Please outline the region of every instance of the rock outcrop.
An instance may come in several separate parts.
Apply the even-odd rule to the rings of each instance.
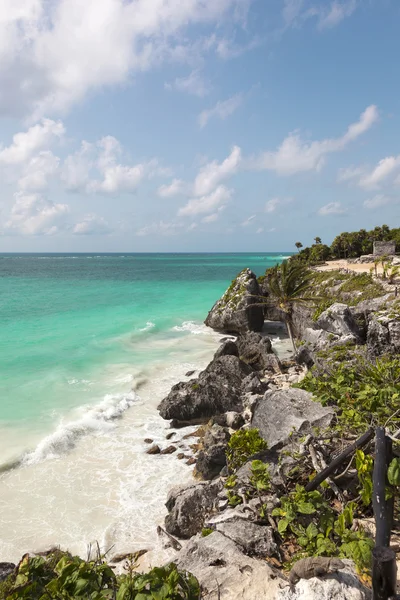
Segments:
[[[168,495],[166,506],[169,512],[165,519],[165,529],[170,534],[184,539],[192,537],[202,530],[205,518],[211,514],[215,505],[217,497],[223,486],[222,481],[219,480],[209,483],[202,482],[183,487],[173,488]]]
[[[278,598],[278,593],[282,586],[287,585],[286,581],[264,561],[244,555],[233,541],[219,532],[215,532],[203,538],[198,535],[190,541],[177,557],[177,564],[179,568],[192,572],[199,580],[208,600],[254,600],[258,599],[271,600]]]
[[[228,289],[220,299],[214,304],[205,321],[206,325],[216,330],[231,333],[243,333],[247,331],[261,331],[264,321],[264,309],[261,303],[262,300],[260,288],[255,274],[249,269],[244,269],[236,278]]]
[[[361,338],[359,328],[349,308],[346,304],[338,303],[334,303],[320,315],[315,324],[315,329],[320,329],[330,334],[340,337],[353,338],[357,343]]]
[[[202,443],[202,448],[197,455],[196,471],[204,480],[210,480],[217,476],[226,464],[226,449],[230,436],[229,431],[217,424],[214,424],[211,428],[207,430]]]
[[[272,350],[272,344],[270,338],[254,332],[249,332],[239,336],[236,343],[239,353],[239,357],[256,371],[270,370],[274,372],[281,372],[281,365],[279,360]]]
[[[326,407],[312,400],[312,396],[309,392],[299,389],[290,388],[285,390],[269,391],[258,401],[255,407],[251,423],[252,427],[259,429],[260,435],[267,441],[269,448],[279,447],[287,442],[294,431],[308,433],[313,426],[321,428],[329,426],[334,414],[333,409]]]
[[[187,382],[181,382],[173,386],[169,394],[158,406],[161,416],[165,419],[191,420],[202,417],[209,417],[229,411],[242,412],[241,385],[246,376],[253,372],[252,368],[235,356],[225,355],[212,361],[197,379],[193,379]]]
[[[377,357],[385,353],[392,354],[398,354],[400,351],[400,321],[397,316],[393,317],[385,314],[372,314],[368,321],[367,344],[368,353],[372,357]]]

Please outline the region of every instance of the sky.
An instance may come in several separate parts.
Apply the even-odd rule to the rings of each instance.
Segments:
[[[316,235],[329,244],[338,233],[384,224],[400,226],[400,82],[398,60],[400,53],[400,2],[396,0],[84,0],[0,0],[0,252],[241,252],[294,251],[297,240],[308,246]]]

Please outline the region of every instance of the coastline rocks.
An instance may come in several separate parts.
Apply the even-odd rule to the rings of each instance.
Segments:
[[[361,338],[359,328],[349,308],[346,304],[339,303],[335,303],[322,313],[316,322],[315,329],[321,329],[329,334],[332,334],[340,337],[345,336],[350,336],[357,341]]]
[[[203,439],[203,448],[197,453],[196,471],[204,480],[210,480],[217,476],[226,464],[226,453],[225,453],[230,436],[229,432],[218,424],[214,424],[210,429],[208,429]]]
[[[223,483],[219,480],[209,483],[201,482],[178,488],[174,488],[169,492],[166,504],[169,513],[165,518],[165,528],[168,533],[174,536],[185,539],[189,538],[195,535],[203,528],[204,521],[212,512],[216,503],[218,494],[223,488]]]
[[[271,369],[276,372],[281,372],[280,361],[273,352],[270,338],[266,337],[254,332],[249,332],[239,336],[236,343],[239,351],[240,359],[257,371],[262,371],[266,369]]]
[[[229,355],[214,359],[198,377],[188,382],[181,382],[173,386],[167,397],[163,399],[158,408],[161,416],[165,419],[191,420],[196,418],[209,417],[229,411],[242,412],[241,385],[244,378],[254,371],[236,356]]]
[[[178,568],[192,572],[198,579],[204,590],[208,600],[253,600],[257,599],[270,600],[276,600],[281,585],[287,585],[286,581],[264,561],[257,560],[243,554],[235,543],[219,532],[215,532],[205,537],[197,536],[188,542],[177,558]]]
[[[312,427],[328,427],[334,415],[333,409],[326,407],[312,400],[312,394],[300,389],[289,388],[285,390],[269,391],[262,398],[258,400],[255,406],[251,423],[251,427],[259,429],[260,434],[267,443],[270,449],[284,445],[294,431],[305,433],[310,431]]]
[[[13,563],[7,562],[0,562],[0,582],[5,580],[11,573],[13,573],[17,566]]]
[[[367,342],[367,346],[368,352],[371,356],[376,357],[386,353],[400,353],[400,321],[395,318],[391,318],[385,315],[376,315],[371,315],[368,323]]]
[[[239,350],[237,345],[235,341],[231,340],[226,340],[220,347],[216,352],[214,356],[214,359],[220,358],[221,356],[225,356],[230,355],[239,357]]]
[[[242,389],[244,393],[256,394],[260,395],[266,392],[268,388],[268,382],[261,381],[257,372],[253,372],[244,379],[242,383]]]
[[[243,553],[249,556],[256,556],[262,558],[276,555],[278,551],[278,547],[274,540],[272,527],[267,526],[263,526],[241,518],[235,518],[231,520],[216,524],[216,530],[237,544],[241,549]]]
[[[216,330],[231,333],[242,333],[248,331],[261,331],[264,321],[264,308],[261,304],[261,291],[255,274],[249,269],[243,269],[239,274],[225,293],[214,305],[207,317],[205,321],[206,325]]]
[[[157,445],[152,445],[146,452],[146,454],[153,455],[160,454],[161,452],[161,450],[159,446]]]

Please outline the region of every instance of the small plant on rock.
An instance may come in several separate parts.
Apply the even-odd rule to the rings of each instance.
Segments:
[[[260,435],[258,429],[250,429],[246,430],[242,429],[233,434],[228,443],[228,448],[226,453],[228,466],[230,472],[234,472],[247,462],[252,456],[264,450],[268,449],[268,444]]]

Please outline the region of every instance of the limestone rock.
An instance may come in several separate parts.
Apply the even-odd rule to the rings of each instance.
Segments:
[[[316,322],[315,329],[322,329],[322,330],[337,336],[353,336],[357,339],[360,339],[360,332],[357,324],[348,306],[340,303],[335,303],[322,313]]]
[[[195,483],[185,487],[174,488],[169,492],[166,505],[169,512],[165,519],[165,527],[167,532],[172,535],[185,539],[191,537],[202,530],[205,518],[212,513],[217,497],[223,486],[222,482],[219,480],[208,483]]]
[[[163,455],[171,454],[175,452],[178,449],[175,446],[171,445],[166,448],[162,450],[160,454]]]
[[[371,596],[371,591],[361,584],[353,569],[350,565],[351,561],[345,561],[346,569],[334,574],[330,574],[320,578],[312,578],[308,580],[301,579],[292,590],[290,587],[282,588],[276,596],[276,600],[370,600]]]
[[[368,351],[371,356],[377,357],[383,354],[390,353],[396,354],[400,352],[400,321],[396,318],[391,318],[385,314],[381,315],[374,314],[370,316],[368,323],[367,344]]]
[[[0,582],[3,581],[15,570],[16,566],[15,564],[8,562],[0,562]]]
[[[258,373],[254,372],[245,378],[242,382],[242,389],[244,393],[259,394],[263,394],[268,388],[268,382],[261,381]]]
[[[226,537],[235,542],[242,550],[246,554],[250,556],[257,556],[263,558],[274,555],[278,552],[278,547],[274,540],[272,527],[263,526],[241,518],[236,518],[231,520],[220,523],[215,526],[217,531],[221,533]]]
[[[264,561],[257,560],[243,554],[234,542],[217,531],[203,538],[198,535],[189,541],[185,548],[180,552],[177,558],[178,568],[192,572],[198,579],[204,590],[207,600],[276,600],[280,586],[286,585],[286,581]]]
[[[221,298],[216,302],[206,318],[205,323],[208,326],[219,331],[225,331],[231,333],[242,333],[248,331],[261,331],[264,321],[264,310],[262,305],[260,305],[261,293],[256,276],[250,269],[244,269],[236,278],[228,289]]]
[[[161,416],[166,419],[191,420],[202,417],[209,417],[229,411],[242,412],[241,386],[243,379],[252,372],[252,368],[241,361],[238,357],[230,355],[218,358],[212,361],[197,379],[193,379],[188,382],[181,382],[173,386],[169,394],[158,406]]]
[[[210,480],[217,476],[226,464],[226,450],[230,435],[228,431],[219,425],[215,424],[207,430],[203,440],[203,447],[197,455],[196,472],[200,474],[205,480]]]
[[[153,455],[160,454],[161,452],[161,450],[159,446],[157,445],[152,445],[146,452],[146,454]]]
[[[290,388],[285,390],[267,391],[263,398],[259,399],[254,409],[251,426],[259,429],[261,435],[267,442],[270,449],[285,444],[288,440],[293,431],[305,432],[310,431],[312,427],[327,427],[333,418],[334,412],[331,407],[323,407],[317,402],[313,401],[310,393],[300,389]]]
[[[226,340],[220,347],[216,352],[214,356],[214,360],[222,356],[228,355],[239,356],[239,350],[237,344],[232,340]]]

